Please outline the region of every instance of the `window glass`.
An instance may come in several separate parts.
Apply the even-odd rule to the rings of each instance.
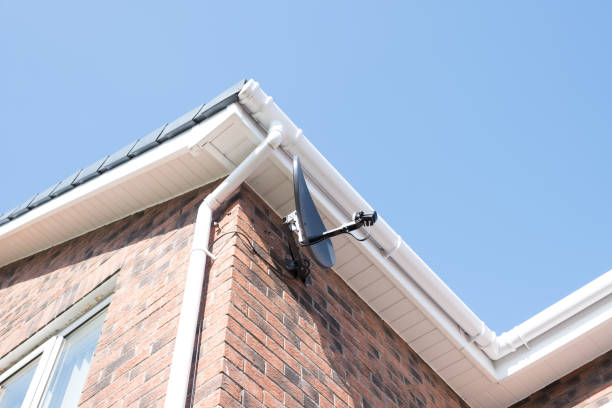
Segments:
[[[11,408],[20,407],[26,395],[27,391],[35,372],[38,362],[38,358],[18,371],[6,380],[0,385],[0,408]]]
[[[66,408],[77,407],[80,396],[89,370],[90,362],[94,352],[100,333],[103,321],[104,314],[99,314],[77,329],[68,335],[59,358],[42,406],[45,408],[57,407],[58,408]]]

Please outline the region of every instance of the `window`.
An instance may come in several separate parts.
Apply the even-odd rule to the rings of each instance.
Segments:
[[[42,406],[45,408],[58,407],[76,407],[89,370],[89,365],[99,337],[103,321],[103,314],[99,314],[73,332],[69,334],[65,341],[57,364],[52,377],[48,388],[45,394],[45,398]]]
[[[38,364],[38,360],[35,360],[4,381],[0,387],[0,408],[10,408],[20,406],[24,400],[30,383],[34,374],[36,368]]]
[[[87,377],[92,356],[98,341],[110,297],[91,310],[27,355],[0,375],[0,408],[16,407],[29,408],[68,408],[77,407],[80,396]]]

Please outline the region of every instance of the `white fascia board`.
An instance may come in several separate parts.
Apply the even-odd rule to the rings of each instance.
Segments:
[[[612,291],[612,271],[608,271],[565,297],[512,329],[498,336],[500,344],[503,344],[513,350],[531,342],[555,327],[571,319],[574,315],[586,310],[604,298],[609,297]]]
[[[152,170],[177,157],[197,150],[224,130],[224,122],[230,120],[235,113],[241,111],[235,103],[176,137],[140,155],[57,197],[0,227],[0,243],[14,234],[52,216],[60,211],[73,206],[87,199],[100,194],[134,177]],[[13,262],[18,259],[12,259],[3,264]],[[88,231],[79,231],[83,233]],[[149,203],[153,205],[157,203]]]
[[[562,352],[565,347],[588,335],[593,330],[612,321],[612,296],[607,296],[568,319],[559,323],[537,338],[529,343],[529,348],[523,347],[504,358],[496,362],[496,368],[501,378],[519,374],[520,371],[557,352]]]
[[[369,239],[360,244],[366,249],[363,253],[373,263],[386,273],[388,278],[405,294],[417,301],[425,315],[440,329],[441,329],[454,344],[468,359],[472,361],[489,380],[496,382],[500,381],[492,361],[479,349],[473,343],[468,341],[464,333],[457,324],[450,319],[439,307],[432,302],[431,298],[418,287],[405,271],[389,258],[384,256],[377,245]],[[341,206],[331,197],[337,197],[334,192],[324,191],[316,179],[309,175],[313,169],[312,165],[305,171],[309,184],[309,190],[318,204],[322,205],[322,210],[338,225],[345,223],[347,219],[354,211]],[[288,177],[292,177],[292,168],[291,154],[282,148],[278,148],[271,155],[276,166],[284,172]],[[256,135],[258,141],[265,139],[265,134],[259,125],[254,122],[250,115],[243,113],[239,116],[243,119],[245,125]],[[337,177],[342,177],[338,172]]]
[[[516,341],[501,343],[499,339],[409,247],[401,238],[380,216],[378,221],[371,229],[371,239],[364,242],[361,247],[370,260],[381,267],[400,290],[417,300],[423,310],[460,350],[469,357],[490,381],[497,382],[518,370],[498,369],[495,360],[507,355],[506,363],[519,356],[516,352]],[[302,132],[262,90],[256,82],[251,79],[243,88],[239,95],[239,101],[264,130],[277,123],[282,123],[290,135],[287,143],[282,144],[283,154],[276,152],[274,156],[284,169],[290,169],[288,162],[290,155],[299,154],[310,175],[311,193],[337,223],[341,223],[356,210],[371,208],[368,204],[304,136]],[[592,291],[582,290],[555,305],[554,310],[564,310],[562,314],[545,312],[546,319],[537,318],[525,323],[538,328],[529,332],[535,336],[524,340],[533,341],[567,321],[590,319],[587,315],[578,313],[603,297],[609,296],[612,290],[609,277],[593,283],[590,287],[597,286],[598,297],[590,296]],[[522,337],[519,329],[510,331],[510,339]],[[534,352],[530,365],[539,359]],[[463,332],[467,332],[472,338],[468,342]],[[574,331],[574,337],[579,336],[580,331]],[[565,336],[563,342],[570,341],[570,337]],[[597,325],[597,318],[590,323]],[[487,352],[487,356],[483,355],[481,349]],[[550,349],[558,349],[558,344]],[[263,138],[264,131],[258,137]],[[475,347],[475,341],[481,347]]]
[[[371,208],[364,199],[316,149],[293,123],[273,102],[270,97],[264,101],[248,100],[230,106],[182,134],[38,207],[18,218],[0,227],[0,242],[21,230],[25,229],[63,209],[68,208],[182,155],[191,153],[196,154],[199,148],[207,149],[207,143],[224,132],[231,123],[230,118],[237,118],[250,130],[249,135],[257,143],[264,139],[267,130],[271,125],[280,123],[291,132],[286,143],[271,155],[275,164],[291,178],[291,154],[299,154],[305,163],[313,196],[335,223],[342,224],[355,211]],[[440,302],[412,276],[412,269],[419,268],[419,274],[432,274],[431,283],[435,287],[439,278],[415,255],[411,257],[405,242],[381,217],[372,229],[373,239],[364,242],[361,247],[365,256],[383,271],[393,284],[408,297],[415,300],[424,313],[448,338],[485,376],[490,381],[496,383],[511,375],[520,375],[523,369],[562,348],[564,344],[575,340],[610,317],[594,305],[593,314],[577,312],[567,319],[557,322],[534,340],[527,352],[522,348],[495,362],[478,347],[466,335],[467,328],[453,317],[452,305],[459,302],[467,308],[449,288],[441,282],[438,292],[450,296],[450,302]],[[571,322],[576,322],[571,331],[554,333],[554,328],[565,324],[569,327]],[[476,316],[470,326],[472,332],[480,330],[479,321]],[[577,304],[580,308],[590,307],[580,300]],[[468,307],[465,315],[471,320],[472,314]],[[224,163],[229,170],[233,163]]]

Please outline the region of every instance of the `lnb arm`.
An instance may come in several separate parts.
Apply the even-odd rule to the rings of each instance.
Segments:
[[[354,213],[352,222],[344,224],[339,227],[326,231],[322,234],[312,238],[305,242],[300,241],[301,246],[309,246],[317,243],[329,238],[345,233],[349,233],[364,226],[370,227],[377,221],[377,215],[376,211],[369,213],[362,211]]]

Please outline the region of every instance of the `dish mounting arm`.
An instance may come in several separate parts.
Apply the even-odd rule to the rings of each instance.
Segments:
[[[360,210],[353,215],[353,221],[342,225],[336,228],[325,231],[321,235],[309,238],[304,236],[299,228],[291,228],[298,231],[299,244],[303,246],[310,246],[335,236],[356,230],[364,226],[369,227],[375,223],[377,219],[377,215],[376,211],[369,213]],[[293,212],[286,217],[287,224],[295,226],[299,225],[296,212]]]

